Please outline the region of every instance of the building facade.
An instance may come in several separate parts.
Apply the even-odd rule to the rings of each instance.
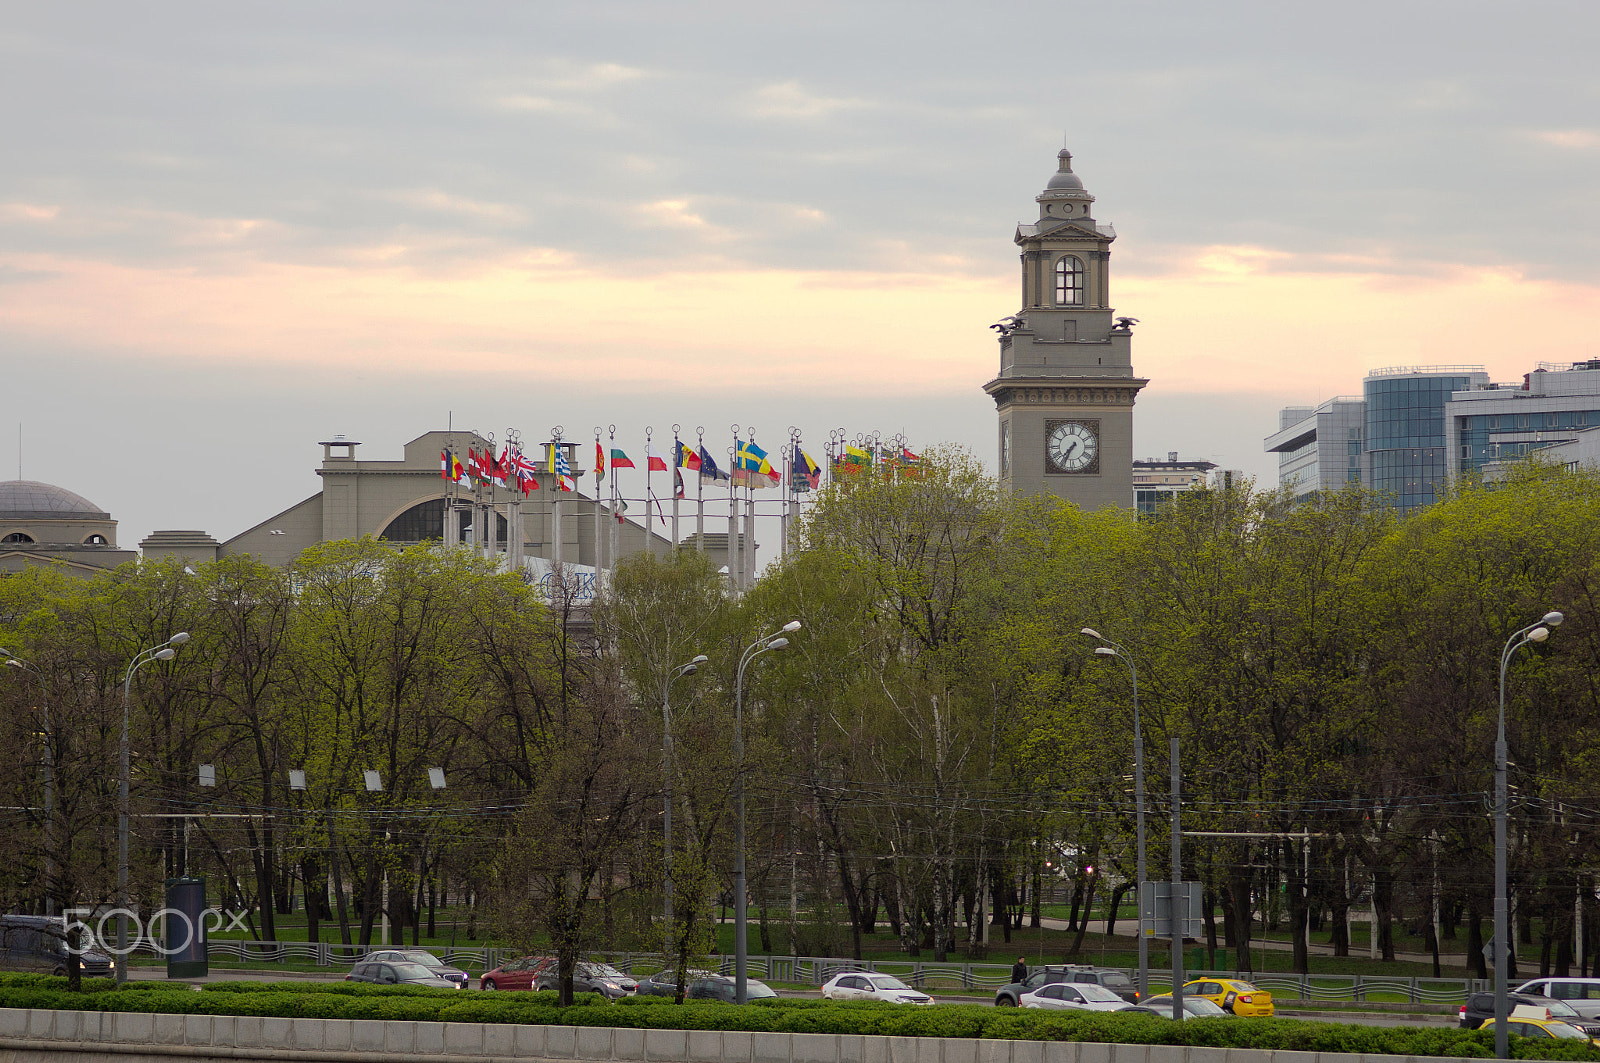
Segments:
[[[31,567],[53,567],[72,574],[86,576],[100,574],[138,556],[134,551],[116,547],[116,521],[105,511],[82,496],[64,488],[35,481],[17,480],[0,483],[0,573],[15,573]]]
[[[1438,490],[1449,478],[1446,407],[1455,393],[1487,385],[1488,376],[1481,366],[1448,366],[1444,367],[1400,367],[1371,370],[1363,383],[1363,395],[1366,405],[1366,481],[1372,489],[1393,499],[1395,506],[1403,512],[1434,503],[1438,497]]]
[[[1451,395],[1445,432],[1450,476],[1470,476],[1490,464],[1514,461],[1528,452],[1575,440],[1589,428],[1600,427],[1600,359],[1574,363],[1542,363],[1518,384],[1489,384]]]
[[[999,324],[1000,371],[983,389],[996,401],[1001,486],[1023,493],[1051,492],[1085,509],[1127,505],[1132,495],[1132,413],[1137,394],[1149,381],[1135,377],[1131,365],[1131,318],[1115,318],[1110,303],[1110,247],[1117,233],[1092,218],[1093,197],[1072,170],[1070,151],[1058,153],[1058,170],[1035,200],[1039,207],[1038,221],[1018,225],[1013,239],[1021,249],[1022,309]]]
[[[1280,430],[1265,439],[1265,451],[1279,454],[1279,487],[1292,492],[1296,499],[1305,499],[1318,492],[1339,490],[1345,483],[1364,481],[1364,440],[1366,428],[1366,402],[1357,396],[1339,396],[1313,407],[1292,407],[1279,410]]]
[[[1151,458],[1132,462],[1133,491],[1135,509],[1142,516],[1155,514],[1163,503],[1170,501],[1176,495],[1206,483],[1215,463],[1202,460],[1180,460],[1177,452],[1169,452],[1166,460]]]

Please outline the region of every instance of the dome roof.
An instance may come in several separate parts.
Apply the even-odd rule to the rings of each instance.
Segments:
[[[1064,147],[1058,154],[1058,171],[1050,177],[1040,197],[1079,199],[1094,199],[1086,191],[1080,177],[1072,172],[1071,164],[1072,154]]]
[[[0,482],[0,518],[110,520],[109,514],[78,494],[60,487],[35,481],[16,480]]]

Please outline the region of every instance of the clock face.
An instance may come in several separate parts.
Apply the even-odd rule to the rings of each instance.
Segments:
[[[1001,429],[1000,454],[1000,464],[1002,473],[1009,473],[1010,445],[1010,425],[1008,421],[1002,422]]]
[[[1077,421],[1063,421],[1047,427],[1046,446],[1047,456],[1053,471],[1068,473],[1081,473],[1098,471],[1098,423]]]

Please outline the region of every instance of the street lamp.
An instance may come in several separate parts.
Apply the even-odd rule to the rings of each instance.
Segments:
[[[1507,988],[1508,955],[1511,941],[1508,925],[1507,824],[1507,768],[1508,754],[1505,723],[1505,689],[1507,666],[1516,650],[1527,644],[1544,642],[1565,618],[1559,611],[1549,611],[1538,621],[1514,632],[1504,645],[1500,661],[1499,684],[1499,709],[1495,756],[1495,895],[1494,899],[1495,1031],[1496,1057],[1502,1059],[1508,1058],[1508,1028],[1509,1006]]]
[[[1138,701],[1137,669],[1134,660],[1124,647],[1104,637],[1092,628],[1084,627],[1079,633],[1105,643],[1094,650],[1095,654],[1119,659],[1129,668],[1132,682],[1133,725],[1136,811],[1136,840],[1137,862],[1136,911],[1140,912],[1137,939],[1139,974],[1138,991],[1140,1000],[1148,998],[1148,943],[1142,922],[1142,900],[1145,887],[1146,867],[1145,792],[1142,733]]]
[[[801,621],[793,620],[778,631],[763,637],[745,649],[741,656],[736,675],[736,716],[734,742],[736,765],[735,790],[736,821],[735,856],[735,1003],[747,1003],[747,922],[745,848],[744,752],[742,722],[742,684],[746,666],[757,657],[766,652],[785,649],[790,643],[785,635],[801,629]]]
[[[53,735],[49,713],[47,680],[42,671],[4,648],[0,648],[0,657],[5,658],[5,666],[32,673],[41,685],[43,723],[45,740],[44,759],[45,778],[44,827],[45,869],[45,911],[47,916],[53,915],[54,907],[53,878],[54,874],[53,853],[53,815],[54,793],[53,754]]]
[[[674,914],[672,877],[672,816],[674,796],[673,783],[672,728],[669,695],[671,684],[681,677],[695,674],[699,666],[710,659],[702,653],[672,671],[662,685],[663,735],[663,772],[665,788],[663,829],[664,837],[664,948],[667,959],[673,951],[673,934]]]
[[[166,661],[176,657],[176,647],[188,641],[190,637],[187,632],[178,632],[162,644],[140,651],[130,663],[125,675],[123,714],[120,747],[118,848],[118,868],[117,883],[119,903],[124,910],[118,914],[116,982],[120,984],[126,981],[127,959],[127,910],[131,900],[128,895],[129,861],[130,775],[130,699],[131,681],[137,670],[156,660]]]

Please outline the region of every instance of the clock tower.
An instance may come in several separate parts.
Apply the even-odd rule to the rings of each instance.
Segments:
[[[1131,365],[1131,318],[1114,319],[1109,297],[1109,247],[1116,237],[1113,227],[1092,219],[1093,198],[1072,170],[1070,151],[1061,150],[1058,168],[1039,197],[1039,220],[1018,225],[1014,240],[1021,247],[1022,309],[994,327],[1000,332],[1000,371],[984,388],[997,404],[1001,485],[1022,493],[1052,492],[1088,511],[1112,504],[1132,509],[1132,410],[1137,393],[1149,381],[1135,377]]]

